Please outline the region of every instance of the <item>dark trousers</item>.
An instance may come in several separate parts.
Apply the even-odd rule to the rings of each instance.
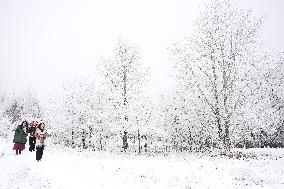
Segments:
[[[34,151],[35,149],[36,138],[34,137],[29,137],[29,151]]]
[[[37,161],[41,160],[43,153],[44,147],[36,147],[36,159]]]

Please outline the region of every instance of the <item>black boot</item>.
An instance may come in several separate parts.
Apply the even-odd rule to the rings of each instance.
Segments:
[[[16,155],[18,155],[18,150],[16,150]]]

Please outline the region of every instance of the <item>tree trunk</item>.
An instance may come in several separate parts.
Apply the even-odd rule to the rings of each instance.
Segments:
[[[102,137],[100,133],[100,150],[103,150],[102,141]]]
[[[141,145],[141,140],[139,130],[138,128],[138,153],[140,154],[141,150],[141,146],[140,143]]]
[[[75,147],[74,138],[74,130],[72,128],[71,135],[71,145],[73,149]]]
[[[229,122],[227,121],[225,122],[225,126],[224,141],[224,146],[226,151],[229,152],[230,150],[230,143],[229,128]]]
[[[85,135],[85,131],[83,128],[82,135],[82,145],[83,149],[86,149],[86,142],[85,144],[86,139]]]
[[[89,142],[88,146],[91,147],[92,147],[92,135],[93,133],[92,132],[93,130],[91,126],[89,126]]]

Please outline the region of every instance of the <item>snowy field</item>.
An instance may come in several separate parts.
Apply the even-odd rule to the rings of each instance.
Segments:
[[[35,157],[35,152],[30,152],[26,149],[21,155],[16,156],[14,151],[11,150],[12,144],[2,140],[0,144],[0,189],[21,188],[33,189],[46,188],[114,188],[160,188],[164,189],[169,188],[185,188],[183,189],[195,188],[284,188],[284,149],[259,149],[243,150],[241,151],[251,157],[247,159],[230,159],[226,157],[217,157],[203,156],[196,154],[186,154],[147,156],[143,155],[141,156],[126,154],[119,154],[115,155],[104,152],[80,152],[73,150],[60,150],[56,147],[48,146],[44,152],[43,158],[41,162],[36,162]]]

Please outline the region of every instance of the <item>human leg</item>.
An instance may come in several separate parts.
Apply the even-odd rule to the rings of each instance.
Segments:
[[[40,159],[40,151],[39,147],[36,147],[36,160],[39,161]]]
[[[33,145],[32,141],[33,142],[31,137],[29,137],[29,150],[31,153],[32,149],[32,143]]]

